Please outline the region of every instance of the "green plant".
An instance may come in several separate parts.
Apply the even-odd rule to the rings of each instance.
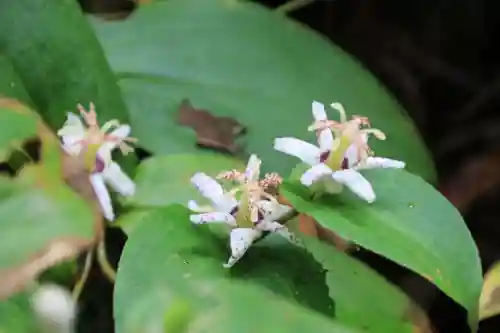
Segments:
[[[170,0],[141,6],[130,18],[116,23],[85,18],[73,0],[4,0],[0,5],[0,156],[16,173],[0,177],[0,331],[23,333],[38,329],[28,299],[38,287],[38,277],[46,270],[86,252],[88,263],[96,250],[102,268],[112,280],[116,274],[107,262],[103,242],[106,223],[123,229],[129,236],[119,264],[114,294],[114,317],[117,332],[303,332],[310,329],[319,332],[432,332],[427,315],[407,296],[366,265],[343,252],[301,232],[301,217],[307,216],[345,240],[384,256],[426,278],[467,310],[471,331],[477,328],[482,277],[477,248],[458,211],[429,184],[435,181],[434,167],[415,128],[402,109],[377,81],[345,52],[290,19],[252,3],[221,0]],[[248,129],[244,153],[231,155],[205,151],[197,146],[193,131],[176,123],[178,108],[185,99],[212,114],[207,119],[234,118]],[[128,153],[132,147],[122,145],[126,140],[154,155],[144,161],[111,153],[117,147]],[[41,155],[35,158],[22,143],[37,138]],[[85,281],[86,265],[73,293],[77,298]],[[341,116],[328,121],[323,103],[313,101],[333,102],[330,117]],[[201,127],[222,131],[219,125],[204,121]],[[344,108],[366,116],[348,118]],[[120,195],[116,198],[108,193],[105,182]],[[79,105],[80,116],[66,113]],[[214,220],[228,224],[195,225]],[[368,128],[369,121],[384,131]],[[307,142],[315,142],[316,131],[319,148]],[[311,102],[315,122],[311,125]],[[202,207],[208,200],[212,208]]]

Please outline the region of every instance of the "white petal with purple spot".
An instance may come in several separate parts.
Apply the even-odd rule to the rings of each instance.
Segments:
[[[230,237],[230,241],[231,255],[227,263],[222,266],[228,268],[232,267],[238,260],[240,260],[250,247],[254,241],[262,235],[262,231],[254,229],[248,228],[236,228],[231,231]]]
[[[196,224],[217,223],[224,223],[233,226],[237,225],[236,224],[234,217],[228,213],[222,212],[208,212],[210,213],[196,214],[190,215],[190,221]]]

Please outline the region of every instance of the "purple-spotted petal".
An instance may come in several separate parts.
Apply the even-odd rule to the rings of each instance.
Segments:
[[[299,241],[292,232],[290,232],[288,228],[285,226],[280,224],[280,223],[273,221],[263,221],[258,225],[258,229],[265,231],[273,232],[285,238],[293,244],[301,246],[300,242]]]
[[[225,223],[232,226],[236,226],[236,223],[234,217],[228,213],[222,212],[209,212],[211,213],[196,214],[190,215],[190,221],[193,223],[197,224],[218,223]]]
[[[222,266],[228,268],[232,267],[247,251],[255,240],[262,235],[262,231],[254,229],[248,228],[236,228],[231,231],[230,237],[230,241],[231,255],[227,263]]]
[[[204,173],[195,173],[191,178],[191,183],[197,188],[201,195],[213,201],[213,198],[222,196],[224,193],[222,186],[214,179],[212,177],[208,176]]]

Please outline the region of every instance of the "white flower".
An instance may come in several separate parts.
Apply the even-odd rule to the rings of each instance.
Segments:
[[[109,185],[113,190],[124,196],[130,196],[134,195],[136,186],[129,176],[123,172],[118,164],[112,160],[111,155],[112,151],[118,147],[125,155],[134,149],[127,145],[126,141],[135,141],[135,139],[128,137],[130,133],[131,129],[129,125],[120,125],[118,121],[114,120],[108,121],[100,129],[98,125],[94,106],[91,102],[89,113],[79,104],[78,108],[88,127],[84,126],[80,117],[68,111],[66,122],[57,133],[61,138],[63,148],[68,154],[75,155],[79,155],[85,148],[90,159],[91,169],[90,181],[95,191],[105,218],[109,221],[114,220],[114,214],[110,196],[105,184]],[[113,127],[115,128],[110,134],[105,133]]]
[[[311,166],[301,177],[301,183],[307,186],[320,183],[323,190],[329,193],[339,193],[344,185],[361,198],[370,203],[375,202],[376,196],[370,183],[358,171],[363,169],[382,168],[405,168],[405,162],[374,156],[367,143],[369,134],[373,134],[377,139],[385,140],[385,135],[379,129],[367,128],[360,129],[361,125],[369,125],[368,119],[363,117],[355,116],[351,120],[347,120],[344,109],[340,103],[334,103],[330,105],[340,113],[340,122],[328,120],[323,104],[315,101],[312,104],[312,111],[315,121],[308,129],[317,133],[319,147],[295,138],[276,138],[274,144],[275,149],[298,158],[305,163]]]
[[[238,182],[241,185],[226,193],[221,185],[214,179],[202,173],[197,173],[191,178],[191,182],[196,186],[200,193],[211,202],[211,206],[201,206],[191,199],[187,206],[193,211],[201,214],[190,215],[190,221],[196,224],[215,223],[225,223],[233,228],[230,234],[230,241],[231,255],[224,267],[230,268],[242,257],[255,241],[262,236],[265,231],[276,232],[292,242],[296,243],[295,237],[287,228],[276,221],[292,209],[288,206],[279,204],[274,197],[265,192],[263,186],[271,187],[282,180],[277,178],[275,174],[268,175],[265,179],[259,181],[260,167],[261,161],[253,154],[244,173],[239,172],[235,170],[223,173],[218,177]],[[240,201],[236,200],[235,196],[236,192],[241,192]]]
[[[74,332],[74,324],[77,311],[77,304],[72,298],[71,294],[66,289],[54,284],[43,284],[38,287],[31,297],[30,301],[35,314],[40,323],[48,332],[61,333],[70,333]]]

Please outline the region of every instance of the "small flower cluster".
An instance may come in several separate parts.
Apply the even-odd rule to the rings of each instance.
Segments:
[[[376,196],[370,183],[359,171],[364,169],[379,168],[405,168],[405,162],[375,156],[368,144],[369,135],[373,135],[380,140],[385,140],[385,134],[378,129],[372,128],[368,118],[354,115],[349,121],[341,103],[334,103],[330,106],[340,113],[340,122],[328,119],[324,105],[315,101],[311,104],[314,121],[307,129],[316,133],[318,146],[295,138],[289,137],[275,139],[274,148],[279,151],[298,158],[311,167],[301,177],[300,182],[318,192],[339,193],[344,186],[369,203],[375,202]],[[262,236],[263,232],[268,231],[280,234],[295,244],[300,245],[288,228],[277,221],[293,208],[279,203],[276,198],[278,188],[282,180],[278,174],[268,174],[260,181],[260,169],[261,161],[256,155],[252,155],[244,172],[233,170],[222,173],[214,179],[203,173],[197,173],[190,180],[201,194],[212,203],[208,206],[200,206],[194,201],[188,202],[188,208],[196,213],[190,216],[190,221],[196,224],[215,223],[225,223],[231,227],[230,240],[231,256],[224,267],[232,267],[246,252],[255,240]],[[226,191],[217,179],[230,180],[237,183],[236,187]],[[237,193],[241,194],[239,199],[235,198]]]
[[[370,183],[359,171],[364,169],[379,168],[405,168],[405,162],[375,156],[368,143],[369,136],[373,135],[380,140],[385,140],[385,134],[378,129],[372,128],[368,118],[354,115],[349,121],[341,103],[334,103],[330,106],[340,113],[340,121],[329,120],[323,104],[315,101],[311,104],[314,121],[307,129],[315,132],[317,137],[317,146],[293,137],[277,138],[274,142],[274,148],[279,151],[296,157],[310,166],[302,175],[300,180],[302,184],[322,193],[339,193],[344,186],[369,203],[375,202],[376,196]],[[261,159],[252,154],[244,171],[232,170],[224,172],[213,178],[203,173],[197,173],[191,177],[191,182],[211,204],[203,207],[193,200],[188,203],[188,208],[196,214],[190,215],[190,221],[196,224],[225,223],[231,227],[230,238],[231,255],[224,267],[232,267],[265,232],[275,232],[297,245],[301,245],[287,227],[278,221],[293,209],[278,202],[277,195],[282,179],[277,173],[266,174],[262,180],[260,176]],[[104,217],[111,222],[115,218],[110,196],[105,184],[124,196],[133,196],[136,188],[135,184],[112,159],[111,152],[118,147],[124,155],[135,150],[126,143],[138,141],[129,137],[131,129],[129,125],[121,124],[116,120],[110,120],[100,128],[94,106],[91,102],[89,112],[83,106],[77,105],[81,118],[74,113],[68,112],[66,121],[57,134],[61,137],[63,149],[70,155],[83,155],[85,165],[90,174],[89,178],[99,201]],[[218,180],[231,181],[233,188],[225,189]]]
[[[231,255],[224,267],[228,268],[233,266],[246,252],[255,241],[262,236],[264,232],[274,232],[297,244],[298,242],[288,228],[276,221],[282,216],[290,211],[290,207],[279,203],[276,198],[276,190],[282,180],[277,174],[266,174],[264,179],[260,179],[260,169],[261,161],[256,155],[252,155],[244,172],[233,170],[221,173],[215,179],[203,173],[196,173],[190,180],[201,194],[210,201],[212,205],[201,206],[192,199],[188,204],[189,209],[196,213],[190,216],[190,221],[196,224],[217,223],[225,223],[231,227],[230,240]],[[236,186],[226,191],[217,179],[231,180]],[[235,197],[239,194],[239,200]]]
[[[125,124],[121,124],[116,120],[110,120],[100,128],[97,119],[94,103],[90,103],[90,107],[88,112],[80,103],[77,107],[82,118],[71,112],[67,112],[67,118],[61,129],[56,133],[62,139],[62,146],[65,152],[71,155],[76,156],[83,154],[86,167],[90,173],[90,180],[99,201],[104,217],[109,221],[113,221],[115,217],[110,196],[105,184],[109,185],[113,190],[124,196],[133,196],[136,188],[135,183],[123,172],[118,164],[112,160],[111,154],[114,149],[119,148],[125,155],[135,150],[126,142],[135,142],[138,140],[129,137],[131,129],[129,125]],[[111,133],[106,133],[113,128]]]
[[[330,105],[340,113],[340,122],[328,120],[324,105],[315,101],[312,104],[312,113],[315,121],[307,130],[316,131],[318,147],[307,142],[294,138],[288,137],[275,139],[274,148],[279,151],[298,158],[311,167],[302,175],[300,180],[303,185],[310,186],[314,184],[317,190],[329,193],[339,193],[345,186],[361,198],[370,203],[375,202],[376,196],[370,183],[357,171],[366,169],[381,168],[405,168],[404,162],[382,157],[375,157],[368,144],[369,134],[380,140],[385,140],[385,134],[378,129],[372,128],[367,117],[354,116],[348,121],[343,106],[339,103],[334,103]]]

